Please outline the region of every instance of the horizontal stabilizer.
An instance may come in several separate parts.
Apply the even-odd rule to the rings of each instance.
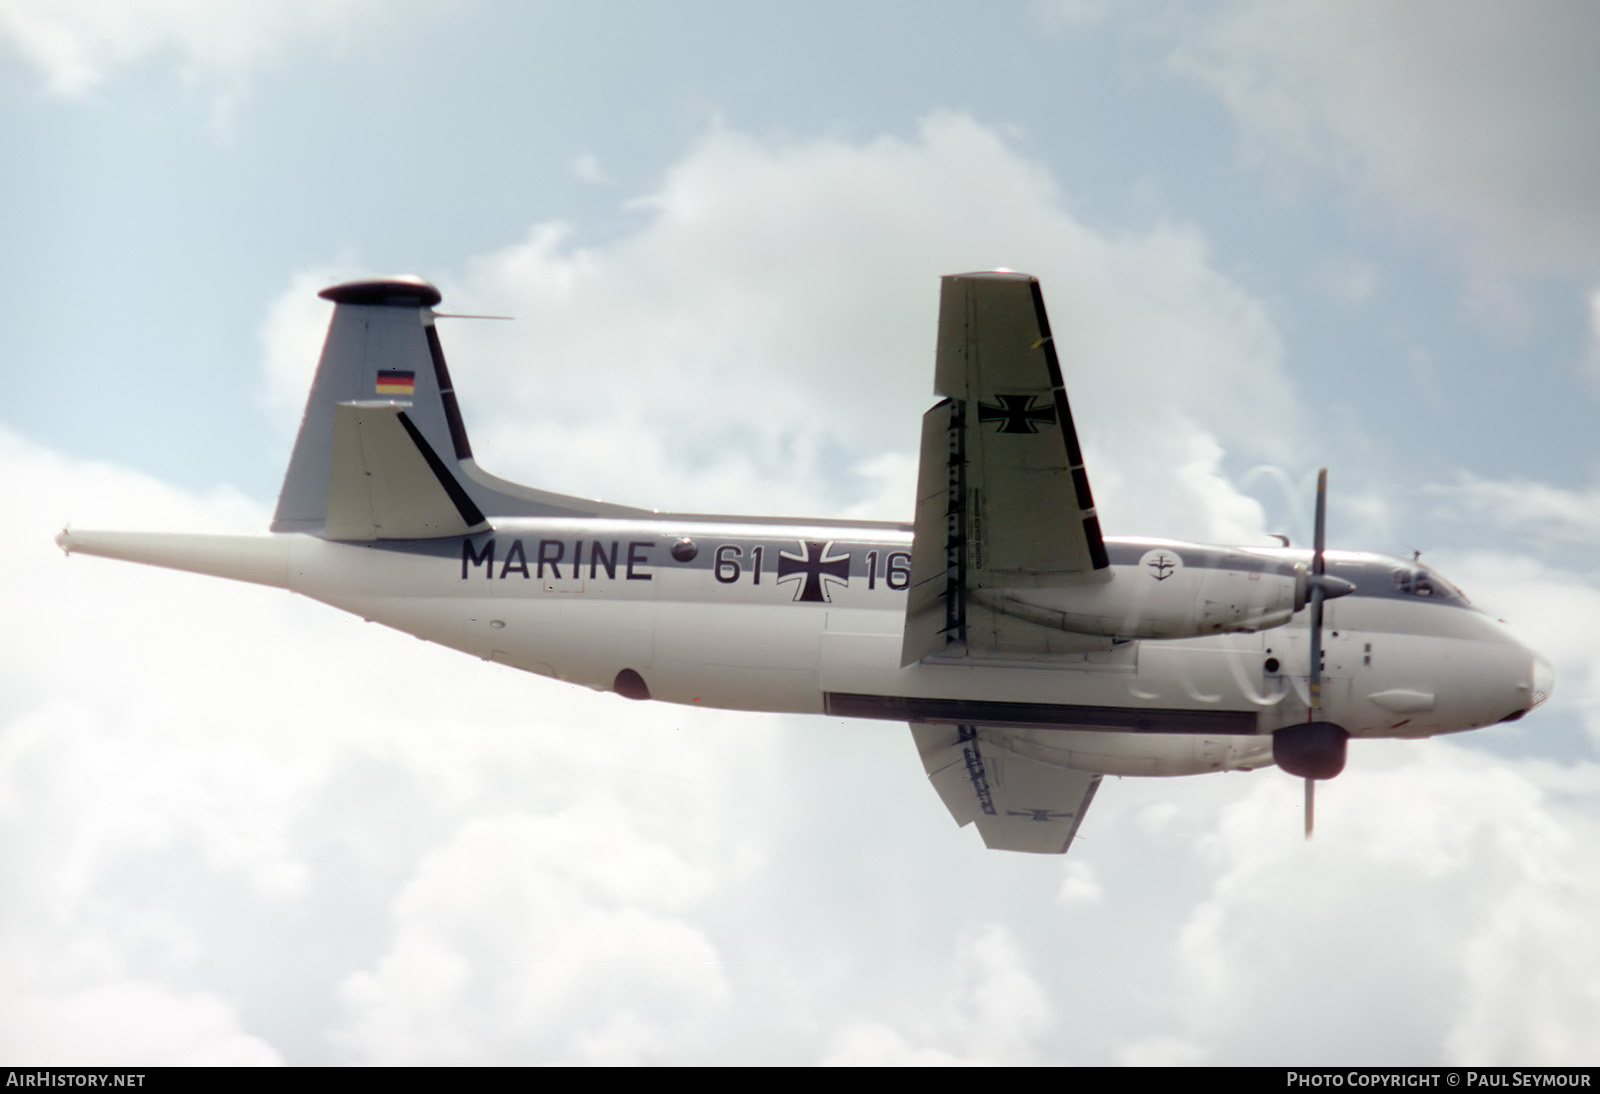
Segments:
[[[335,407],[331,466],[324,537],[331,540],[352,541],[443,538],[469,534],[487,527],[487,519],[408,416],[406,404],[391,402],[345,402]]]

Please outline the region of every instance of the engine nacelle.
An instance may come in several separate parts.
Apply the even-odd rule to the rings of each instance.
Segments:
[[[1135,563],[1109,566],[1106,578],[1068,586],[982,590],[974,594],[985,607],[1057,630],[1116,638],[1180,638],[1265,629],[1285,625],[1307,602],[1307,574],[1305,566],[1248,552],[1186,544],[1153,544]]]

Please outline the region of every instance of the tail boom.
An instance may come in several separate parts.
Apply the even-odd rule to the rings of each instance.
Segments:
[[[290,588],[290,537],[270,535],[236,535],[101,531],[77,531],[67,528],[57,535],[56,542],[67,554],[82,554],[128,561],[282,588]]]

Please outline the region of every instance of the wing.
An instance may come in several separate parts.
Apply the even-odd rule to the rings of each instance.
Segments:
[[[911,722],[912,732],[928,776],[954,818],[963,826],[974,823],[988,848],[1043,853],[1067,852],[1102,779],[1101,774],[1060,767],[1019,754],[1011,748],[1011,731],[994,727]]]
[[[936,359],[935,392],[945,398],[924,416],[911,577],[902,661],[908,665],[958,642],[968,650],[1007,653],[1073,652],[1105,644],[1050,630],[991,609],[985,591],[1091,581],[1109,565],[1038,282],[1026,275],[994,271],[943,278]]]

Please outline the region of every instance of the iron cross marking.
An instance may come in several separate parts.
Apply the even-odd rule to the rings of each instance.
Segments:
[[[999,405],[980,402],[978,406],[979,422],[1001,422],[997,432],[1008,434],[1036,434],[1038,424],[1055,424],[1057,419],[1054,406],[1050,404],[1038,407],[1032,405],[1037,396],[1029,394],[996,394]]]
[[[848,584],[851,556],[847,553],[838,557],[828,557],[834,542],[800,541],[802,551],[798,556],[785,551],[779,554],[777,582],[781,583],[790,580],[801,582],[794,601],[831,602],[825,580]]]
[[[1072,818],[1073,814],[1069,812],[1054,812],[1048,809],[1031,808],[1023,810],[1008,810],[1008,816],[1024,817],[1035,822],[1047,822],[1055,820]]]

